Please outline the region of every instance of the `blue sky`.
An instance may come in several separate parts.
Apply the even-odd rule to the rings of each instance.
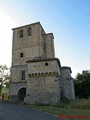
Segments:
[[[12,31],[11,29],[17,26],[20,26],[40,21],[42,25],[46,32],[46,33],[51,32],[54,34],[55,51],[56,55],[60,60],[62,66],[70,66],[72,69],[72,74],[74,78],[77,73],[77,72],[81,72],[83,70],[89,70],[90,68],[90,0],[0,0],[0,30],[1,34],[0,39],[2,44],[0,44],[0,64],[6,64],[9,68],[11,65],[11,60],[12,40]]]

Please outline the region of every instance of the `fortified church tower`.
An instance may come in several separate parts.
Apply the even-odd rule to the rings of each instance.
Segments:
[[[16,28],[13,29],[13,35],[12,54],[12,63],[11,72],[10,91],[10,100],[19,101],[23,101],[23,100],[27,103],[33,104],[38,103],[51,104],[55,104],[59,102],[61,98],[65,97],[69,99],[75,99],[74,88],[73,78],[71,76],[71,72],[72,72],[70,67],[62,67],[58,58],[55,58],[54,43],[54,37],[52,33],[46,33],[40,23],[41,22],[36,22],[38,23],[35,23]]]

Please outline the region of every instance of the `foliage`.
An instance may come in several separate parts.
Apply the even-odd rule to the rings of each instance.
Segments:
[[[1,92],[2,87],[6,87],[9,88],[9,87],[10,73],[9,68],[5,65],[0,65],[0,94]]]
[[[62,103],[69,103],[71,101],[69,99],[64,96],[61,100]]]
[[[86,100],[88,99],[79,99],[81,100],[69,101],[69,103],[66,103],[62,102],[64,103],[60,102],[59,104],[53,106],[49,106],[43,105],[44,106],[40,105],[26,105],[29,106],[31,108],[38,109],[38,110],[46,112],[51,114],[58,115],[67,116],[65,115],[70,116],[88,116],[88,118],[84,120],[90,120],[90,99]],[[74,120],[77,120],[77,118],[74,118]]]
[[[69,108],[76,109],[86,110],[90,110],[90,99],[81,99],[74,101],[70,102],[69,106],[68,104]]]
[[[78,73],[76,77],[75,84],[75,93],[78,98],[87,98],[88,99],[90,95],[90,71],[88,70],[84,71],[82,71],[82,74]]]

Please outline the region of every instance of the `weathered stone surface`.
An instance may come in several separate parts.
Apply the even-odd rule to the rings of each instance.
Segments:
[[[61,69],[61,73],[63,84],[63,91],[64,95],[63,93],[64,97],[65,97],[71,100],[74,100],[75,98],[74,85],[74,81],[72,77],[71,76],[71,68],[69,67],[62,67]]]
[[[13,99],[18,100],[18,91],[22,88],[26,88],[26,96],[24,100],[28,103],[34,104],[37,103],[51,104],[55,104],[59,102],[61,97],[64,96],[68,98],[69,99],[75,99],[74,91],[74,87],[73,80],[71,77],[71,71],[69,67],[61,67],[59,59],[55,58],[54,43],[53,38],[54,40],[54,37],[52,33],[48,33],[47,35],[39,22],[32,24],[16,28],[13,29],[13,37],[12,56],[12,62],[11,73],[10,92],[11,100]],[[28,28],[30,28],[30,32],[32,33],[28,34]]]

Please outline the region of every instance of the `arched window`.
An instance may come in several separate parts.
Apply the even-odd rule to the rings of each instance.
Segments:
[[[20,30],[20,37],[23,37],[23,30]]]
[[[29,27],[27,31],[28,32],[28,36],[32,35],[31,34],[31,27]]]

